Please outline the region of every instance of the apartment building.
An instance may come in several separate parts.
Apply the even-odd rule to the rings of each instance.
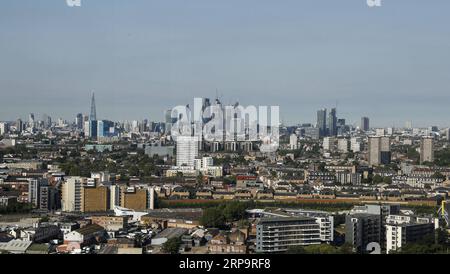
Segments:
[[[314,218],[304,217],[298,216],[300,217],[284,217],[262,218],[259,220],[256,226],[256,251],[260,253],[273,253],[286,252],[291,247],[312,245],[321,243],[320,226]]]

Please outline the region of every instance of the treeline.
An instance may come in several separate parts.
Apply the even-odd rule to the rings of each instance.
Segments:
[[[400,250],[392,252],[391,250],[390,254],[450,254],[450,244],[448,240],[449,236],[447,231],[443,229],[439,229],[434,233],[432,233],[426,236],[417,242],[405,244]]]
[[[6,214],[25,213],[29,213],[32,209],[33,208],[31,204],[27,203],[17,203],[6,206],[0,206],[0,214]]]
[[[203,212],[200,222],[203,226],[207,227],[222,228],[226,227],[230,223],[235,221],[242,220],[245,216],[246,210],[252,206],[250,202],[244,202],[235,201],[226,203],[213,207],[206,208]]]
[[[341,246],[335,246],[327,244],[314,245],[304,246],[294,246],[290,247],[286,253],[289,254],[315,254],[319,255],[326,254],[353,254],[353,248],[350,244],[346,243]]]
[[[299,208],[306,209],[327,211],[332,212],[336,211],[349,210],[356,204],[352,203],[348,203],[344,202],[340,203],[327,203],[326,201],[322,202],[309,202],[295,201],[291,202],[281,201],[257,201],[252,200],[248,201],[241,201],[237,203],[246,204],[248,209],[261,208],[273,207],[274,208]],[[211,200],[209,201],[203,200],[176,200],[178,201],[160,199],[157,204],[157,208],[206,208],[215,207],[222,204],[234,203],[238,201]]]

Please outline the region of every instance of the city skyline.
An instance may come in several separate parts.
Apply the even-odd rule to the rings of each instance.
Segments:
[[[363,116],[369,117],[373,126],[404,126],[406,121],[413,121],[414,125],[422,127],[433,125],[448,127],[449,80],[446,73],[450,70],[448,17],[445,12],[450,4],[443,0],[431,5],[424,1],[386,1],[381,8],[369,8],[363,0],[341,1],[288,1],[283,5],[268,1],[229,1],[218,4],[199,0],[188,4],[174,0],[179,9],[160,1],[136,1],[132,4],[124,4],[119,1],[84,1],[82,7],[70,8],[62,1],[35,2],[6,0],[0,11],[0,32],[5,39],[0,45],[0,94],[0,120],[14,120],[31,112],[70,119],[78,112],[88,113],[86,99],[94,89],[99,103],[99,117],[112,120],[163,119],[165,109],[192,101],[193,97],[214,97],[216,90],[224,103],[229,104],[239,101],[246,105],[280,105],[281,118],[285,124],[314,123],[317,109],[337,107],[338,115],[357,125]],[[427,16],[427,20],[416,20]]]

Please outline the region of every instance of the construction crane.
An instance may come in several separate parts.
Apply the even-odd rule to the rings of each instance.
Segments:
[[[447,227],[450,226],[449,219],[449,214],[446,208],[447,206],[447,202],[446,200],[442,200],[440,208],[438,210],[438,216],[443,219],[445,220]]]

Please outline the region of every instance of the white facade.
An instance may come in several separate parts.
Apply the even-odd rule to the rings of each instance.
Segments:
[[[296,134],[292,134],[290,137],[290,149],[293,150],[297,149],[298,147],[298,138]]]
[[[3,135],[7,133],[8,131],[8,125],[5,123],[0,123],[0,135]]]
[[[349,150],[349,143],[348,139],[344,138],[342,138],[338,140],[338,148],[339,152],[347,153]]]
[[[198,154],[198,137],[183,136],[179,136],[176,138],[177,146],[177,162],[177,166],[194,166],[194,160],[197,158]]]
[[[351,138],[351,151],[356,152],[360,152],[361,150],[361,139],[356,137],[352,137],[354,138]]]
[[[335,149],[336,138],[330,137],[325,137],[323,140],[323,149],[326,151],[334,151]]]
[[[62,186],[62,195],[61,199],[62,207],[62,211],[65,212],[81,211],[81,199],[83,183],[84,178],[80,177],[68,177]]]

